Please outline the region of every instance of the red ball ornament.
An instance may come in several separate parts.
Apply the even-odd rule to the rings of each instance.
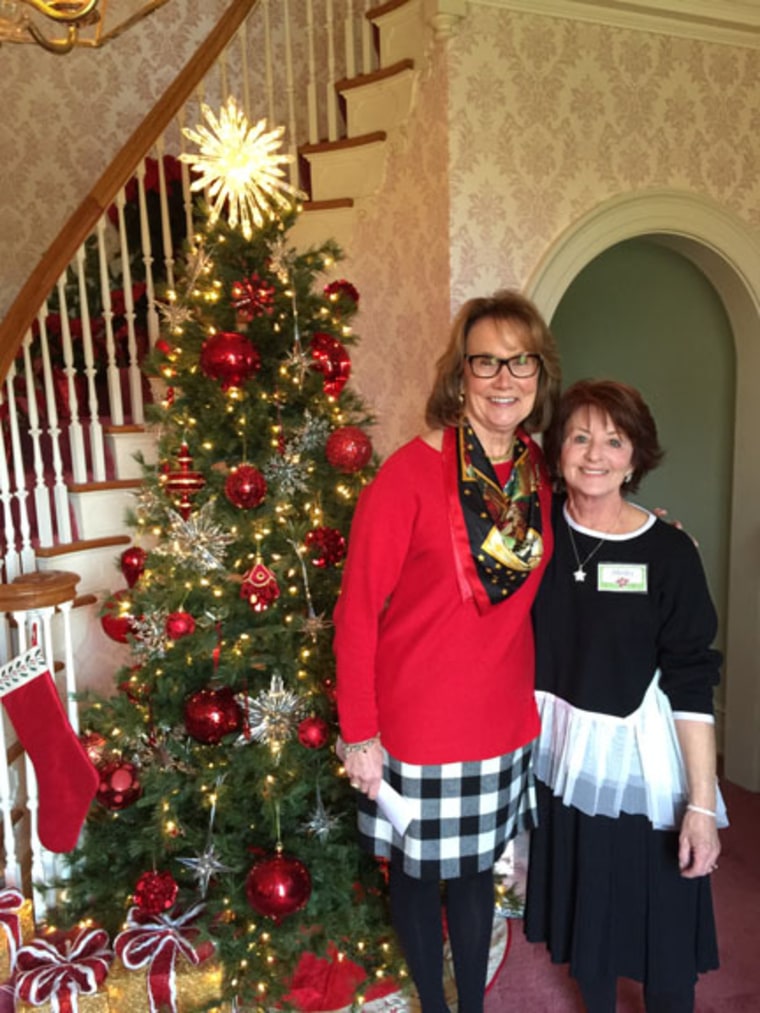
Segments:
[[[128,643],[129,636],[134,630],[134,617],[130,611],[129,589],[123,589],[111,595],[104,605],[104,610],[101,616],[101,624],[104,631],[110,638],[120,643]]]
[[[220,332],[205,340],[201,348],[200,361],[201,368],[206,375],[213,379],[219,380],[223,390],[240,386],[259,371],[261,364],[259,352],[247,337],[237,332]]]
[[[193,633],[196,627],[196,622],[194,617],[189,613],[185,611],[179,610],[168,615],[165,624],[165,632],[170,639],[175,641]]]
[[[312,563],[319,568],[323,568],[335,565],[346,556],[346,542],[342,534],[336,529],[325,527],[318,527],[308,532],[305,537],[304,542],[311,555]]]
[[[150,915],[159,915],[169,910],[173,905],[176,899],[178,891],[178,885],[169,871],[163,872],[147,872],[141,875],[137,882],[133,896],[134,903],[139,910]]]
[[[324,377],[323,386],[324,393],[330,396],[338,397],[349,378],[351,370],[351,361],[343,344],[331,335],[317,331],[310,340],[310,347],[313,363],[313,368],[322,373]]]
[[[100,781],[96,796],[98,802],[108,809],[117,811],[125,808],[134,803],[142,793],[142,787],[139,780],[137,768],[131,763],[118,759],[114,759],[100,766],[98,770]]]
[[[256,467],[246,464],[242,464],[232,470],[226,480],[224,489],[226,497],[235,506],[241,509],[251,509],[260,505],[266,496],[267,484],[263,475]]]
[[[345,279],[340,279],[329,283],[324,289],[324,293],[330,302],[336,304],[346,303],[353,309],[358,305],[359,299],[359,295],[358,291],[354,285]]]
[[[345,474],[354,473],[360,471],[370,462],[372,455],[372,444],[366,433],[357,426],[346,426],[335,430],[331,433],[326,442],[325,451],[328,462],[339,471]]]
[[[325,720],[317,716],[311,716],[304,719],[299,723],[297,732],[299,741],[307,748],[314,749],[319,749],[325,746],[329,738],[329,726]]]
[[[248,601],[255,612],[264,612],[280,597],[280,591],[275,574],[259,560],[245,575],[241,584],[240,597]]]
[[[191,737],[204,744],[210,745],[218,743],[225,735],[239,731],[242,723],[242,711],[230,686],[201,690],[191,695],[185,702],[184,713],[186,731]]]
[[[120,557],[120,562],[121,570],[126,580],[129,587],[132,588],[144,571],[147,554],[146,550],[137,545],[133,545],[123,551]]]
[[[248,902],[257,913],[272,918],[275,922],[302,909],[308,902],[312,887],[310,874],[306,866],[299,859],[279,853],[257,861],[250,870],[246,878],[245,889]]]

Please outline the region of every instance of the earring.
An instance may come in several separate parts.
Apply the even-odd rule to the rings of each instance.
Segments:
[[[624,484],[628,484],[632,481],[633,473],[628,473],[624,478]]]

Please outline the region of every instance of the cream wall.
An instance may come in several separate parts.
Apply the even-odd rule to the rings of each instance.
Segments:
[[[500,9],[471,2],[449,49],[451,295],[453,304],[508,283],[524,287],[557,237],[606,198],[653,188],[672,188],[712,198],[756,229],[760,221],[760,51]]]
[[[0,110],[0,164],[3,170],[0,191],[0,319],[43,253],[125,141],[215,25],[231,0],[181,0],[169,3],[99,51],[79,50],[59,57],[31,45],[4,44],[0,50],[0,74],[2,78],[2,106]]]

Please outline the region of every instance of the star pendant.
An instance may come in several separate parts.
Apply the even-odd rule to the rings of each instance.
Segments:
[[[575,581],[580,583],[585,581],[586,575],[585,571],[580,566],[573,574]]]

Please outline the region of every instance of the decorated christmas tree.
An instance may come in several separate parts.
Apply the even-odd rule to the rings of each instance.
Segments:
[[[190,246],[174,290],[164,295],[162,336],[146,362],[146,372],[163,382],[152,420],[158,434],[158,465],[147,466],[131,518],[135,539],[119,560],[127,586],[105,602],[102,621],[107,634],[131,645],[131,663],[116,674],[114,695],[87,701],[82,737],[100,772],[100,789],[78,850],[72,854],[63,915],[71,921],[88,917],[115,935],[129,925],[191,927],[195,941],[214,943],[213,965],[222,971],[224,1001],[242,1009],[271,1008],[278,1000],[298,1003],[297,985],[317,957],[345,967],[356,995],[371,998],[402,979],[385,908],[382,869],[356,847],[353,795],[334,749],[337,734],[331,622],[354,504],[376,463],[367,429],[372,419],[348,383],[358,292],[344,279],[327,283],[323,272],[341,255],[334,243],[297,254],[287,236],[298,210],[287,186],[277,185],[278,159],[260,159],[236,191],[218,165],[225,151],[220,124],[208,113],[213,130],[195,139],[206,142],[205,192],[218,198]],[[273,139],[238,122],[237,148],[252,151]],[[212,1001],[201,996],[190,1008],[201,1009]]]

